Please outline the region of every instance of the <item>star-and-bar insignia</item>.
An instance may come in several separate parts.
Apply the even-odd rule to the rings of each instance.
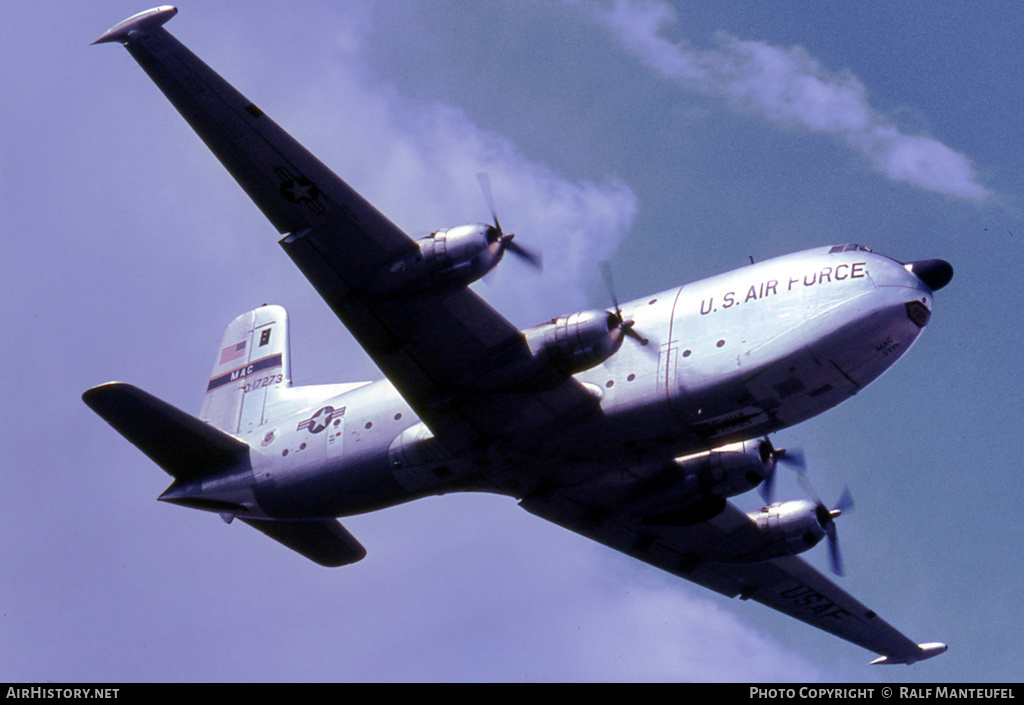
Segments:
[[[345,412],[345,406],[339,409],[335,409],[331,406],[325,406],[319,410],[310,418],[303,421],[298,424],[297,430],[301,430],[305,429],[314,434],[321,432],[329,426],[334,418],[339,418],[343,416]]]
[[[320,201],[321,191],[312,181],[300,174],[292,174],[287,167],[277,167],[275,172],[281,180],[280,189],[281,195],[291,202],[307,206],[313,213],[322,214],[326,209]]]

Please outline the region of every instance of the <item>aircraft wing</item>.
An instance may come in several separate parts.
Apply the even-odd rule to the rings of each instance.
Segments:
[[[530,436],[529,432],[551,427],[563,419],[596,410],[595,399],[571,378],[555,388],[528,394],[497,393],[480,389],[480,382],[530,352],[521,332],[466,287],[399,298],[367,294],[386,266],[418,250],[416,243],[161,26],[177,12],[173,7],[161,7],[130,17],[93,42],[121,42],[278,230],[287,234],[280,244],[442,444],[454,452],[483,452],[495,439]]]
[[[946,651],[944,644],[916,644],[803,560],[793,555],[760,563],[720,563],[705,557],[730,545],[743,545],[756,542],[756,525],[747,515],[730,504],[717,516],[706,522],[685,526],[655,526],[641,524],[638,520],[599,508],[595,501],[570,488],[524,498],[520,505],[530,512],[650,564],[727,596],[754,600],[881,655],[873,663],[913,663]]]

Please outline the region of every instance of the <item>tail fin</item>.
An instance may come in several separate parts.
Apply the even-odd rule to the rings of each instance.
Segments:
[[[200,414],[201,419],[231,434],[239,435],[264,423],[266,408],[286,389],[291,386],[291,376],[287,316],[284,307],[270,305],[261,307],[241,315],[229,324],[224,333],[217,355]]]

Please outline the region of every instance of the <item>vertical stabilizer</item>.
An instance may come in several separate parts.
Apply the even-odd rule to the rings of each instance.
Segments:
[[[287,313],[283,307],[270,305],[261,307],[241,315],[228,325],[219,346],[200,415],[201,419],[231,434],[241,435],[262,424],[266,407],[291,384],[291,376],[287,320]]]

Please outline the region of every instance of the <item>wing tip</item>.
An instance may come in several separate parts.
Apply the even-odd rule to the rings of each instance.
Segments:
[[[912,654],[898,657],[890,656],[883,656],[872,661],[870,665],[879,665],[902,664],[910,665],[917,662],[925,660],[944,653],[948,648],[946,644],[936,642],[932,643],[925,643],[917,645],[918,651]]]
[[[119,23],[92,42],[93,45],[97,44],[113,42],[127,43],[131,38],[131,33],[142,32],[161,26],[173,17],[178,11],[176,7],[168,5],[164,5],[135,14]]]

